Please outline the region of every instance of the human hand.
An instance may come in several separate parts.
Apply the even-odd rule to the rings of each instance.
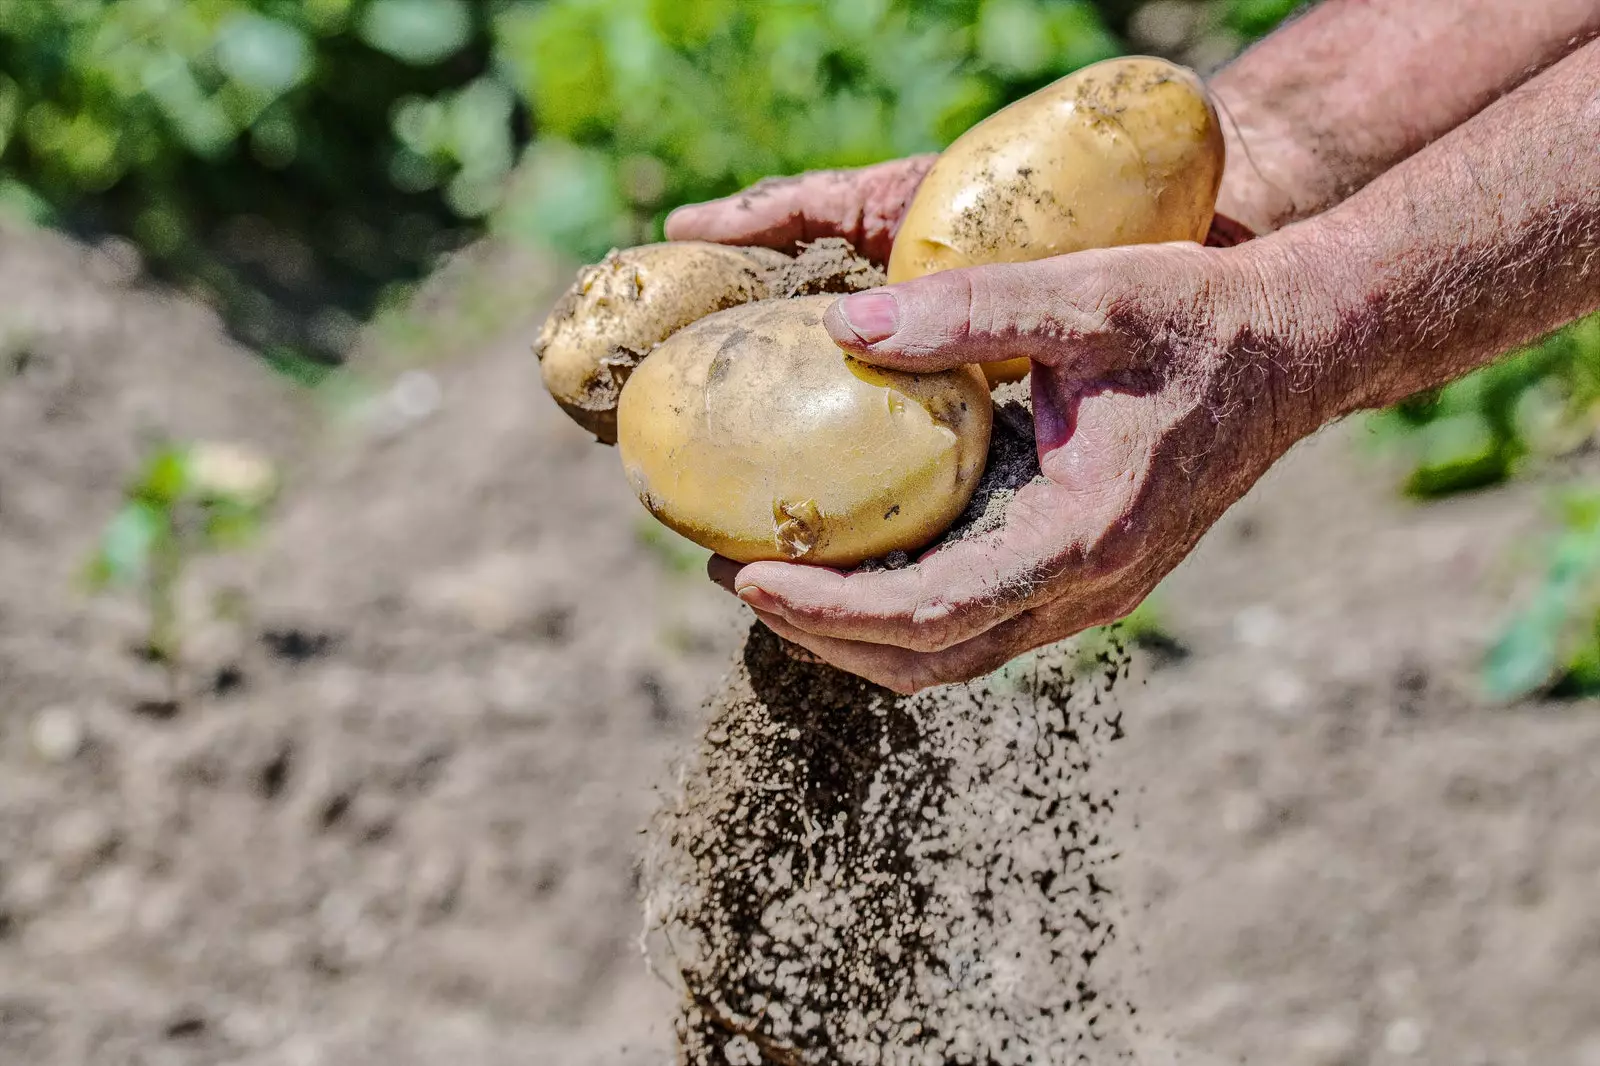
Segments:
[[[766,179],[733,196],[679,208],[666,219],[665,234],[669,240],[704,240],[718,243],[763,246],[792,252],[798,244],[828,237],[844,237],[866,258],[881,265],[887,262],[894,237],[919,185],[937,157],[930,153],[856,169],[811,171],[797,176]],[[1239,223],[1219,215],[1214,219],[1207,245],[1229,247],[1250,238],[1251,232]]]
[[[791,177],[768,178],[733,196],[678,208],[666,219],[665,234],[669,240],[703,240],[726,244],[764,246],[791,252],[800,243],[831,237],[847,239],[860,253],[879,265],[886,264],[895,233],[919,185],[937,156],[926,154],[855,169],[813,171]]]
[[[1018,490],[1000,530],[944,546],[903,570],[851,573],[774,561],[741,566],[720,557],[711,560],[710,576],[750,605],[765,625],[837,666],[904,693],[984,674],[1025,651],[1126,615],[1186,555],[1202,535],[1290,445],[1321,422],[1282,372],[1305,357],[1303,324],[1316,322],[1315,302],[1296,300],[1292,316],[1276,305],[1284,294],[1301,294],[1306,275],[1265,240],[1221,251],[1184,243],[1084,252],[1037,262],[952,270],[839,299],[824,319],[837,344],[868,362],[911,371],[934,371],[966,363],[1029,357],[1038,451],[1044,477]]]

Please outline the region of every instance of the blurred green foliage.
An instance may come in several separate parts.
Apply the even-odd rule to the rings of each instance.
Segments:
[[[569,0],[0,0],[0,208],[91,234],[112,233],[134,239],[156,270],[214,299],[243,338],[304,378],[303,356],[337,357],[375,308],[393,306],[439,256],[490,227],[589,259],[615,244],[651,239],[668,207],[735,189],[766,174],[863,163],[940,147],[985,114],[1074,68],[1121,51],[1133,0]],[[1206,14],[1194,26],[1232,35],[1224,45],[1264,31],[1294,5],[1283,0],[1226,0],[1188,5]]]
[[[1082,0],[936,0],[916,4],[883,0],[804,0],[760,5],[728,0],[553,0],[509,9],[498,23],[500,54],[537,119],[540,139],[533,147],[531,165],[544,178],[509,212],[506,224],[591,257],[618,243],[645,238],[670,206],[733,191],[761,177],[819,167],[858,165],[939,148],[995,108],[1085,63],[1114,55],[1121,49],[1093,5]]]
[[[189,284],[217,302],[244,339],[286,361],[298,353],[337,354],[387,284],[425,273],[439,253],[469,238],[513,161],[513,102],[505,85],[488,74],[491,49],[486,11],[463,0],[0,0],[0,204],[87,233],[115,233],[134,239],[160,273]]]
[[[1410,468],[1403,487],[1409,495],[1428,498],[1496,483],[1513,475],[1526,463],[1566,454],[1590,443],[1600,414],[1600,315],[1575,324],[1480,371],[1371,417],[1377,443],[1406,457]]]
[[[1560,531],[1549,548],[1546,573],[1529,599],[1517,613],[1486,656],[1483,666],[1484,689],[1492,699],[1509,700],[1544,692],[1575,694],[1600,692],[1600,489],[1585,487],[1567,491],[1560,499]]]

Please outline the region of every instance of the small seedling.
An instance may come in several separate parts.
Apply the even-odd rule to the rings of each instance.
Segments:
[[[186,571],[198,557],[243,546],[258,534],[277,487],[277,473],[269,460],[241,446],[219,443],[165,443],[154,449],[125,487],[124,502],[109,522],[90,561],[86,576],[90,590],[99,593],[115,587],[133,588],[142,597],[149,616],[142,653],[165,669],[174,692],[181,663],[183,628],[178,599]]]

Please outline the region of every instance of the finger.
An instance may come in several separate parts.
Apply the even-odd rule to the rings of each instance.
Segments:
[[[1141,287],[1131,283],[1121,258],[1090,252],[1019,264],[1003,264],[946,270],[917,279],[839,298],[826,311],[823,322],[838,346],[876,365],[917,372],[937,371],[965,364],[1026,358],[1089,377],[1120,369],[1133,348],[1115,330],[1112,313],[1118,303],[1127,304],[1142,295]]]
[[[754,563],[739,570],[734,582],[737,595],[752,607],[782,617],[791,624],[816,635],[935,652],[974,637],[1026,609],[1080,589],[1102,576],[1090,548],[1111,522],[1110,515],[1123,504],[1113,492],[1096,490],[1078,492],[1047,482],[1033,482],[1019,489],[1008,507],[1004,526],[994,533],[958,541],[923,557],[913,566],[899,570],[845,573],[823,567],[777,562]]]
[[[698,239],[733,244],[759,245],[793,252],[799,244],[827,237],[845,238],[869,259],[881,263],[887,260],[895,229],[934,157],[919,156],[852,170],[815,171],[792,177],[768,179],[730,197],[680,208],[669,216],[665,228],[668,240]]]
[[[802,631],[776,615],[755,611],[757,618],[777,635],[811,651],[835,667],[906,696],[937,685],[967,681],[991,672],[1036,645],[1036,626],[1031,616],[1020,616],[972,640],[940,652],[922,652],[820,636]]]
[[[678,208],[669,215],[664,225],[665,236],[670,240],[700,240],[739,245],[756,245],[788,250],[807,237],[806,220],[817,198],[814,187],[820,174],[807,174],[796,177],[765,180],[733,196]]]

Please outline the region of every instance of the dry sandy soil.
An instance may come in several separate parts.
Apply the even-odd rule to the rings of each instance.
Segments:
[[[411,377],[332,423],[223,336],[211,314],[142,283],[123,261],[49,235],[0,230],[0,558],[0,1063],[34,1066],[571,1066],[669,1063],[672,996],[637,956],[636,835],[747,624],[736,606],[646,538],[611,451],[594,446],[542,396],[527,346],[560,272],[504,252],[497,269],[525,291],[529,315],[477,350],[443,352],[430,378]],[[1345,428],[1302,448],[1226,519],[1165,590],[1165,609],[1186,656],[1146,654],[1120,698],[1129,735],[1111,757],[1127,793],[1122,834],[1144,1022],[1179,1062],[1303,1066],[1404,1062],[1464,1066],[1600,1066],[1600,707],[1585,701],[1487,708],[1473,697],[1471,667],[1517,590],[1507,553],[1538,524],[1537,490],[1522,487],[1417,509],[1394,500],[1381,473],[1360,467]],[[161,679],[129,653],[140,617],[124,600],[85,601],[71,579],[149,432],[249,439],[281,458],[291,479],[280,519],[259,551],[200,573],[189,606],[203,620],[209,591],[238,584],[251,596],[245,620],[195,623],[184,701],[174,714],[160,706]]]

